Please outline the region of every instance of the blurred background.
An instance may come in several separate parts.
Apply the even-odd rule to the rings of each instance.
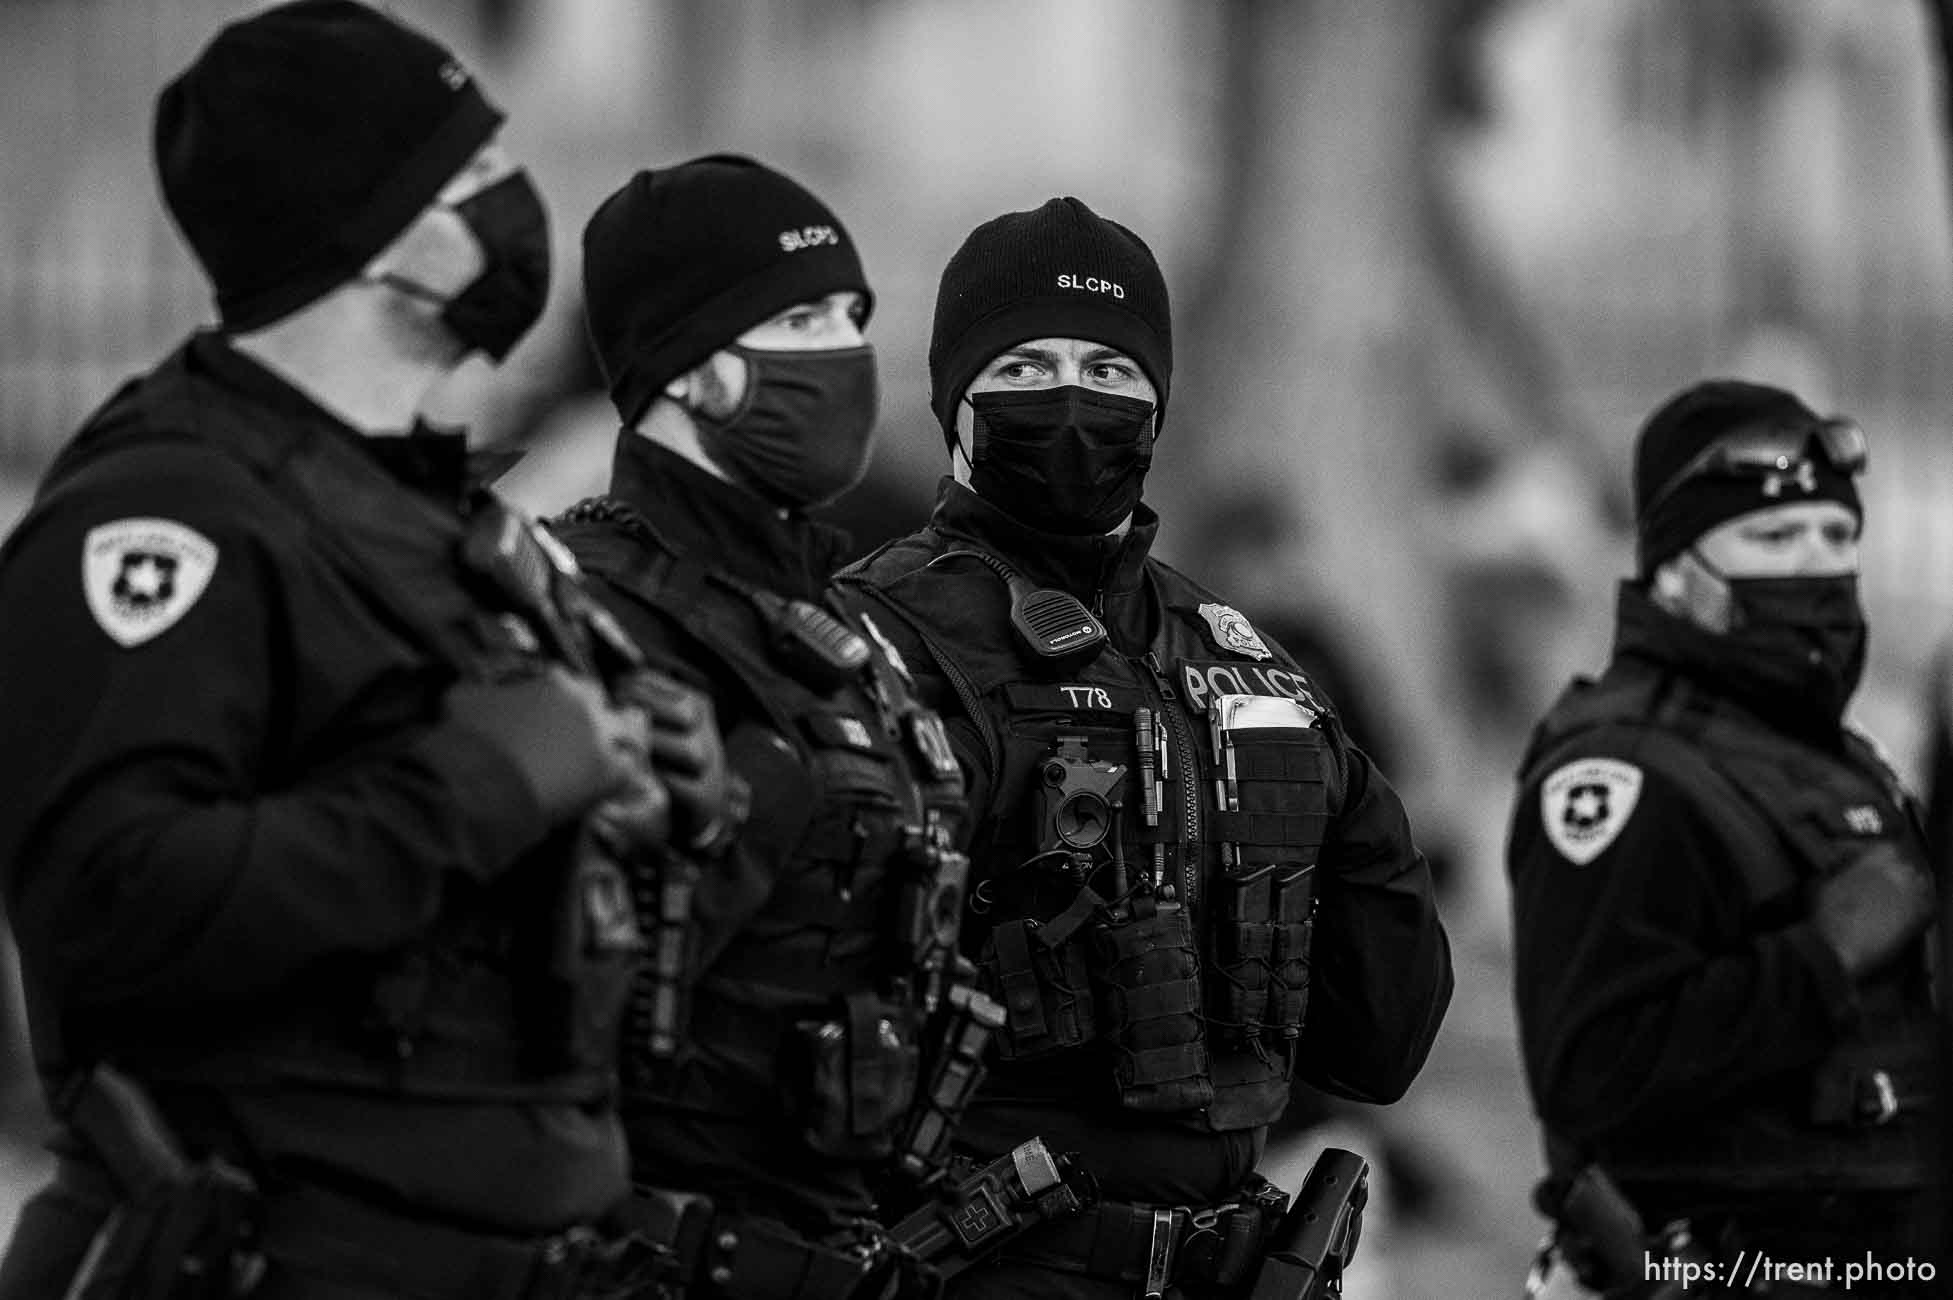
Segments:
[[[500,373],[466,369],[429,409],[471,427],[480,443],[531,449],[503,485],[528,506],[551,511],[603,486],[613,422],[582,341],[577,243],[585,216],[633,171],[712,151],[746,151],[792,173],[833,204],[858,239],[879,298],[871,333],[883,359],[883,425],[872,478],[835,510],[863,548],[920,522],[946,464],[927,406],[926,349],[937,273],[971,226],[1067,193],[1136,229],[1160,255],[1175,302],[1175,399],[1147,496],[1165,515],[1159,550],[1306,656],[1400,788],[1441,872],[1460,985],[1433,1059],[1406,1102],[1383,1112],[1312,1111],[1326,1126],[1284,1138],[1273,1172],[1292,1191],[1321,1140],[1357,1147],[1379,1164],[1380,1195],[1350,1295],[1418,1297],[1515,1295],[1542,1226],[1526,1203],[1539,1160],[1514,1046],[1501,848],[1513,771],[1528,728],[1569,674],[1604,662],[1616,580],[1628,573],[1627,456],[1638,420],[1674,389],[1712,372],[1787,384],[1821,409],[1854,413],[1872,434],[1865,583],[1873,629],[1871,674],[1856,711],[1911,776],[1925,778],[1935,650],[1953,628],[1953,368],[1942,361],[1953,304],[1937,32],[1925,0],[1002,0],[397,0],[386,7],[462,51],[511,119],[503,137],[532,168],[552,206],[559,267],[550,315]],[[160,208],[147,141],[154,95],[221,23],[261,6],[230,0],[0,0],[0,533],[12,526],[54,450],[119,382],[212,315],[202,284]],[[25,1061],[17,992],[0,978],[0,1230],[42,1170],[46,1120]]]

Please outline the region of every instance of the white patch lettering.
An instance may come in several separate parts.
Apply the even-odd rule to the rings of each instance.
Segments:
[[[1190,706],[1196,712],[1205,712],[1209,696],[1213,693],[1204,676],[1196,665],[1186,662],[1182,667],[1182,684]]]
[[[841,241],[840,235],[834,227],[826,225],[815,225],[780,232],[777,238],[783,252],[791,253],[824,245],[839,245]]]
[[[1616,759],[1588,758],[1565,764],[1549,775],[1540,788],[1540,817],[1548,840],[1573,865],[1588,865],[1613,842],[1634,812],[1643,783],[1643,773],[1635,765]]]
[[[1108,294],[1118,299],[1122,299],[1127,295],[1124,287],[1116,282],[1096,276],[1082,276],[1072,273],[1059,274],[1057,281],[1058,287],[1066,289],[1077,289],[1095,293]]]
[[[174,521],[157,518],[126,518],[91,528],[83,542],[83,578],[85,599],[96,621],[116,643],[126,648],[142,644],[167,630],[193,606],[206,589],[217,564],[218,548],[195,530]]]

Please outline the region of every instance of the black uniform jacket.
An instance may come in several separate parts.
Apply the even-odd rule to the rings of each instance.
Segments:
[[[558,525],[609,607],[658,666],[710,695],[731,766],[752,788],[751,809],[738,838],[699,878],[691,911],[689,1012],[675,1061],[635,1079],[627,1068],[624,1110],[639,1182],[709,1194],[723,1209],[779,1219],[814,1238],[873,1212],[869,1178],[886,1155],[808,1135],[817,1106],[803,1031],[831,1016],[839,1002],[880,996],[901,836],[942,792],[953,817],[961,812],[955,773],[925,792],[912,754],[885,732],[885,719],[859,670],[836,685],[807,676],[772,645],[781,632],[757,612],[755,601],[820,603],[846,537],[798,513],[784,513],[643,436],[626,433],[616,446],[611,495],[635,510],[654,535],[594,521]],[[660,581],[642,566],[666,564],[690,576]],[[906,1109],[910,1084],[891,1088],[882,1101]],[[850,1058],[866,1069],[871,1047],[855,1042]]]
[[[1672,620],[1631,584],[1622,588],[1615,657],[1598,684],[1575,687],[1545,723],[1526,764],[1507,846],[1514,916],[1516,1001],[1525,1063],[1536,1109],[1551,1134],[1644,1182],[1907,1182],[1907,1122],[1814,1125],[1813,1072],[1842,1044],[1879,1067],[1929,1046],[1931,1018],[1918,956],[1857,989],[1809,918],[1809,897],[1820,871],[1887,847],[1923,867],[1923,850],[1905,794],[1862,740],[1797,712],[1799,701],[1779,701],[1775,719],[1750,711],[1706,668],[1692,664],[1663,635]],[[1642,712],[1548,738],[1557,717],[1584,691],[1646,703]],[[1750,771],[1790,775],[1729,785],[1711,775],[1742,758],[1736,743],[1763,756]],[[1799,842],[1830,867],[1799,861]],[[1902,1094],[1913,1082],[1890,1070]]]
[[[306,1081],[238,1079],[232,1059],[212,1096],[196,1085],[204,1062],[243,1055],[262,1037],[302,1054],[284,1028],[333,1005],[357,1019],[377,961],[427,934],[455,897],[480,898],[549,832],[520,772],[440,717],[440,694],[454,678],[327,561],[317,532],[338,520],[306,521],[272,488],[284,462],[316,456],[361,485],[358,529],[394,531],[390,540],[364,539],[403,558],[435,592],[458,591],[459,575],[448,551],[412,552],[430,533],[401,523],[410,516],[439,521],[417,489],[459,520],[462,457],[433,457],[410,488],[367,453],[368,440],[215,335],[200,335],[118,396],[62,453],[0,561],[0,880],[21,951],[38,1058],[50,1075],[101,1057],[168,1078],[167,1107],[193,1144],[242,1144],[268,1168],[309,1171],[451,1219],[522,1231],[555,1228],[614,1204],[626,1190],[623,1140],[608,1106],[500,1088],[506,1100],[427,1101],[373,1092],[370,1076],[335,1088],[325,1062]],[[359,1074],[357,1044],[333,1048]]]
[[[1195,608],[1234,611],[1149,554],[1160,520],[1142,504],[1124,535],[1062,536],[1030,528],[947,478],[926,528],[883,548],[843,573],[843,584],[865,586],[902,612],[894,632],[927,700],[944,713],[971,791],[974,881],[1016,867],[1019,853],[990,851],[1028,825],[1034,790],[998,779],[997,754],[1015,747],[1012,699],[1046,711],[1065,686],[1004,685],[975,700],[944,671],[931,645],[985,680],[1027,679],[1007,616],[1004,582],[989,567],[965,560],[930,561],[971,546],[1004,559],[1034,585],[1062,588],[1086,603],[1108,627],[1111,642],[1090,671],[1104,674],[1105,691],[1072,690],[1085,707],[1113,710],[1094,723],[1108,737],[1131,736],[1135,702],[1173,711],[1172,733],[1188,741],[1171,780],[1183,813],[1206,827],[1222,822],[1207,803],[1214,780],[1200,695],[1273,684],[1272,693],[1308,699],[1319,718],[1318,812],[1294,821],[1319,842],[1307,1013],[1294,1054],[1295,1076],[1342,1096],[1382,1103],[1401,1097],[1425,1061],[1453,989],[1448,944],[1436,911],[1431,880],[1397,796],[1277,645],[1272,660],[1254,661],[1226,649],[1220,624],[1202,625]],[[1053,1149],[1078,1150],[1114,1198],[1208,1204],[1232,1191],[1258,1158],[1267,1127],[1286,1093],[1278,1045],[1271,1078],[1216,1044],[1212,1046],[1217,1096],[1242,1079],[1248,1100],[1202,1113],[1140,1113],[1121,1107],[1081,1048],[1031,1062],[998,1062],[965,1130],[966,1145],[988,1154],[1040,1132]],[[1220,860],[1185,841],[1169,850],[1186,879],[1198,916]],[[966,952],[985,929],[974,916],[965,922]],[[1143,864],[1147,849],[1127,854]]]

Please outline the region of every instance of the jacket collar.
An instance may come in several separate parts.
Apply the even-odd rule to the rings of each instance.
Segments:
[[[1814,712],[1802,698],[1787,698],[1782,690],[1769,688],[1745,676],[1740,658],[1731,654],[1718,636],[1658,607],[1641,584],[1625,579],[1619,587],[1614,655],[1615,662],[1682,677],[1701,690],[1733,704],[1769,728],[1821,748],[1836,749],[1842,742],[1842,720]]]
[[[313,429],[351,444],[386,469],[393,479],[444,503],[459,505],[475,482],[479,462],[468,454],[466,432],[419,425],[404,435],[370,436],[351,426],[289,381],[236,348],[222,335],[212,330],[195,334],[180,354],[186,372],[261,407],[279,423]]]
[[[1103,534],[1072,535],[1046,532],[1016,519],[953,478],[941,478],[931,525],[950,542],[972,544],[1002,557],[1039,585],[1059,587],[1089,604],[1101,594],[1109,599],[1134,595],[1144,587],[1144,565],[1160,524],[1157,514],[1143,503],[1136,507],[1130,527],[1123,535]]]
[[[1159,527],[1159,516],[1142,502],[1137,507],[1125,534],[1060,534],[1040,530],[1014,517],[947,475],[940,480],[931,525],[951,550],[964,545],[984,550],[1008,562],[1035,585],[1061,588],[1091,607],[1107,625],[1115,646],[1127,653],[1140,653],[1151,641],[1157,621],[1156,602],[1149,599],[1146,564]]]
[[[641,513],[667,544],[734,576],[781,594],[817,600],[847,551],[846,534],[797,512],[782,513],[744,489],[720,478],[650,439],[626,429],[619,434],[612,466],[611,492]]]

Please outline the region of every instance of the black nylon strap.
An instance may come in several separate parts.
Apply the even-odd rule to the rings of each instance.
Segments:
[[[1107,1280],[1143,1283],[1153,1243],[1154,1215],[1158,1209],[1169,1213],[1178,1261],[1173,1282],[1236,1285],[1243,1279],[1216,1272],[1251,1267],[1251,1260],[1227,1260],[1216,1250],[1201,1256],[1185,1249],[1190,1239],[1202,1232],[1225,1235],[1232,1215],[1259,1215],[1245,1194],[1236,1201],[1209,1208],[1181,1206],[1161,1207],[1102,1201],[1078,1215],[1035,1228],[1004,1248],[999,1257]],[[1258,1258],[1266,1219],[1252,1227],[1251,1258]]]
[[[1207,1075],[1208,1063],[1204,1043],[1193,1042],[1124,1053],[1120,1069],[1122,1080],[1129,1086],[1184,1080]]]
[[[877,1126],[876,1110],[880,1099],[856,1084],[856,1066],[860,1057],[871,1050],[878,1041],[883,1008],[875,993],[869,990],[855,990],[845,998],[848,1027],[848,1044],[850,1072],[849,1091],[850,1099],[849,1134],[855,1137],[864,1137],[874,1132]]]
[[[626,1212],[635,1234],[673,1252],[672,1266],[685,1293],[778,1298],[782,1300],[850,1300],[870,1270],[869,1260],[800,1238],[776,1222],[723,1213],[701,1196],[642,1187]],[[709,1216],[703,1232],[692,1220],[693,1213]],[[691,1213],[680,1213],[679,1206],[692,1206]]]
[[[1311,813],[1239,812],[1218,811],[1207,814],[1214,839],[1230,843],[1270,847],[1314,843],[1320,839],[1327,824],[1326,815]]]
[[[1021,1035],[1041,1038],[1049,1032],[1044,1015],[1030,947],[1031,921],[1017,920],[998,925],[991,933],[997,956],[998,971],[1012,1030]]]
[[[286,1187],[265,1201],[264,1250],[284,1264],[321,1278],[371,1288],[380,1293],[417,1296],[433,1300],[533,1300],[575,1294],[579,1278],[599,1276],[614,1247],[593,1230],[581,1228],[547,1236],[517,1238],[467,1232],[428,1220],[407,1218],[313,1185],[297,1184]]]
[[[1315,745],[1296,743],[1318,733],[1286,731],[1235,733],[1234,747],[1236,778],[1241,781],[1261,781],[1302,784],[1318,787],[1314,794],[1314,801],[1323,802],[1322,751]],[[1286,743],[1265,743],[1262,737],[1282,737]],[[1245,742],[1238,737],[1244,734],[1256,736],[1256,741]]]
[[[1105,905],[1105,900],[1089,887],[1079,891],[1067,908],[1044,923],[1038,930],[1040,940],[1046,947],[1055,948],[1067,940]]]
[[[1200,1002],[1198,985],[1189,979],[1124,991],[1123,998],[1128,1019],[1135,1022],[1197,1011]]]

